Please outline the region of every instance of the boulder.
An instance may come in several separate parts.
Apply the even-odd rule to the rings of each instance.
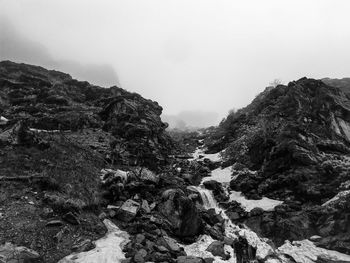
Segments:
[[[175,189],[169,189],[164,191],[162,195],[162,201],[157,207],[159,212],[166,220],[169,224],[174,234],[180,237],[192,237],[198,235],[202,229],[202,221],[198,210],[194,202],[183,193],[183,191]]]
[[[117,210],[116,218],[120,220],[125,222],[129,222],[134,219],[138,211],[139,211],[140,205],[139,203],[130,199],[126,200],[128,201],[125,201],[118,211]]]
[[[176,262],[179,263],[203,263],[203,260],[201,258],[192,256],[178,256]]]
[[[29,249],[23,246],[15,246],[14,244],[10,243],[4,243],[6,244],[0,246],[0,260],[1,262],[22,263],[32,263],[39,262],[40,255],[35,251],[31,249]]]
[[[146,168],[141,168],[135,171],[139,176],[139,178],[143,181],[150,182],[156,184],[158,184],[160,178],[158,177],[160,176],[150,170]]]
[[[141,207],[142,211],[146,213],[150,213],[151,211],[151,209],[149,205],[147,200],[142,200]]]
[[[222,258],[222,259],[226,259],[226,254],[224,248],[224,242],[218,241],[213,241],[208,247],[206,250],[207,251],[211,253],[212,253],[213,256],[218,256]]]
[[[170,250],[171,251],[175,252],[179,252],[180,251],[180,247],[176,241],[174,239],[167,236],[164,236],[158,241],[159,245],[163,246]]]

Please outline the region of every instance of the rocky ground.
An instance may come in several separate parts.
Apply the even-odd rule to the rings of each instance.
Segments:
[[[349,257],[338,252],[350,254],[348,152],[347,122],[349,102],[343,92],[317,81],[305,79],[265,91],[247,108],[223,121],[218,128],[188,133],[168,132],[160,117],[162,109],[157,103],[117,87],[103,88],[73,79],[67,74],[34,66],[5,61],[0,63],[0,262],[137,262],[177,262],[181,263],[224,262],[349,262]],[[291,105],[287,103],[292,99],[296,102]]]

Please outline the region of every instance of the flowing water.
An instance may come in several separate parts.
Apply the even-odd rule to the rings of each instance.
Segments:
[[[312,263],[316,261],[319,256],[334,261],[350,262],[350,256],[338,252],[316,247],[312,242],[308,240],[296,241],[292,242],[286,241],[286,243],[277,249],[272,248],[269,244],[267,238],[261,238],[254,232],[246,228],[241,228],[233,223],[230,220],[223,209],[219,207],[213,195],[212,191],[204,188],[203,183],[200,186],[194,187],[200,195],[205,209],[214,208],[225,220],[225,236],[235,239],[239,236],[245,238],[250,245],[256,248],[256,259],[263,260],[272,254],[274,258],[268,259],[264,262],[273,263],[284,263],[291,262],[288,257],[294,258],[296,262],[305,263]],[[273,210],[274,207],[282,203],[281,201],[265,198],[258,200],[249,200],[242,196],[240,192],[230,191],[230,201],[238,201],[248,212],[255,207],[260,207],[265,210]],[[196,242],[190,245],[183,246],[188,256],[195,256],[205,258],[214,256],[205,249],[214,241],[209,235],[202,235]],[[222,183],[223,186],[227,188],[231,179],[231,169],[229,167],[224,169],[219,168],[213,171],[211,176],[203,178],[202,182],[209,180],[215,180]],[[236,256],[232,247],[225,245],[225,252],[230,255],[230,260],[224,260],[218,257],[214,257],[216,263],[227,262],[236,262]],[[201,155],[214,161],[219,161],[219,154],[205,155],[201,149],[197,149],[194,155],[194,160]]]

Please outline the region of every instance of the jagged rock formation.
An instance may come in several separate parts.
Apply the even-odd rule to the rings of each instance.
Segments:
[[[157,102],[145,99],[138,94],[128,92],[118,87],[104,88],[92,85],[87,82],[77,81],[68,74],[35,66],[15,63],[3,60],[0,64],[0,114],[10,119],[12,124],[20,120],[25,120],[26,124],[31,128],[43,130],[77,131],[87,128],[101,129],[113,135],[114,139],[111,144],[110,158],[114,161],[131,165],[145,165],[155,169],[159,163],[165,163],[165,157],[173,147],[171,140],[164,132],[166,124],[162,122],[160,117],[162,109]]]
[[[247,221],[254,230],[274,239],[278,243],[286,239],[300,239],[309,237],[316,234],[328,240],[323,245],[349,253],[347,247],[350,247],[349,212],[344,205],[332,210],[320,205],[336,195],[342,190],[347,190],[350,177],[350,98],[347,92],[336,87],[330,86],[319,80],[303,78],[297,81],[290,82],[287,86],[279,85],[274,88],[270,87],[256,97],[249,106],[229,115],[220,125],[208,141],[209,150],[216,151],[225,149],[223,154],[226,160],[226,165],[234,164],[257,171],[257,173],[238,173],[235,179],[231,181],[231,188],[242,192],[250,198],[258,198],[264,196],[285,201],[284,205],[277,207],[273,213],[265,213],[260,216],[254,216]]]

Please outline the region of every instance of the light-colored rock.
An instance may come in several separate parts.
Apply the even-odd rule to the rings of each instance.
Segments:
[[[140,207],[140,204],[134,200],[128,199],[129,200],[125,201],[121,207],[117,212],[117,213],[116,217],[120,220],[126,222],[130,222],[136,215]]]
[[[339,252],[316,247],[311,241],[307,240],[300,241],[293,241],[292,243],[286,240],[285,244],[278,248],[278,252],[286,254],[293,258],[296,262],[301,263],[314,263],[320,257],[326,260],[325,262],[335,262],[337,261],[350,262],[350,255],[343,254]]]

